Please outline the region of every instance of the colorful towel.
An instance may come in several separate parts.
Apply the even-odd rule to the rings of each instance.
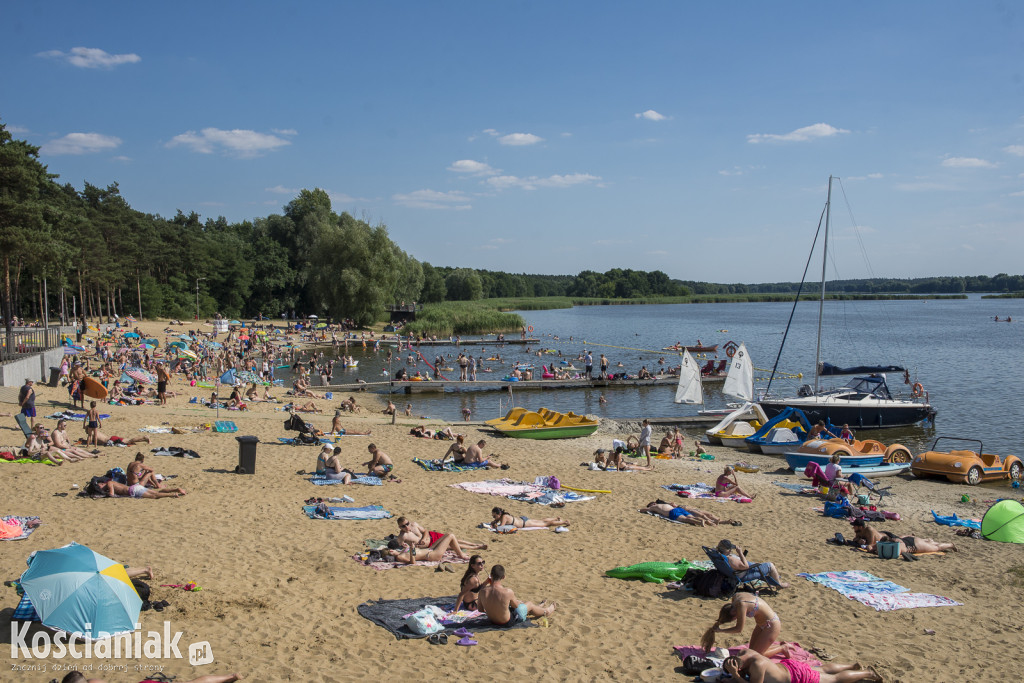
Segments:
[[[977,530],[981,530],[981,524],[980,520],[967,519],[959,518],[955,513],[951,516],[940,516],[933,509],[932,514],[936,523],[947,526],[958,526],[965,527]]]
[[[507,479],[476,482],[467,482],[449,485],[454,488],[458,488],[475,493],[503,496],[510,499],[545,505],[560,502],[573,502],[593,499],[595,496],[588,496],[564,489],[557,490],[527,482],[515,482]]]
[[[690,491],[698,493],[707,492],[713,492],[714,487],[704,483],[697,483],[695,484],[671,484],[663,485],[662,488],[672,491]]]
[[[446,551],[441,561],[417,561],[415,565],[411,565],[389,561],[380,561],[368,562],[369,553],[362,553],[353,555],[352,559],[363,565],[371,567],[377,571],[381,571],[414,566],[424,566],[435,567],[444,562],[455,564],[464,564],[468,563],[468,559],[460,559],[453,551]]]
[[[29,537],[41,523],[40,518],[35,516],[30,517],[22,516],[4,516],[0,518],[0,522],[12,530],[17,530],[14,526],[16,523],[20,528],[20,534],[4,537],[0,537],[0,541],[8,541],[23,540]]]
[[[357,484],[379,486],[383,486],[383,480],[379,477],[368,475],[358,475],[352,477],[350,484]],[[315,476],[308,480],[314,484],[319,486],[330,485],[343,484],[343,480],[330,479],[320,476]]]
[[[739,496],[717,496],[716,494],[708,492],[701,492],[685,490],[677,491],[676,495],[682,497],[689,499],[694,499],[715,500],[721,502],[731,502],[748,503],[753,502],[751,498]]]
[[[293,437],[291,438],[279,437],[278,440],[279,442],[290,445],[315,445],[313,444],[308,444],[301,442],[297,439]],[[330,438],[326,437],[319,437],[319,444],[333,444],[334,440]]]
[[[16,458],[8,459],[5,457],[0,457],[0,463],[31,464],[41,464],[54,465],[54,463],[47,459],[25,458]]]
[[[215,421],[215,425],[214,428],[216,432],[221,433],[229,433],[238,431],[237,425],[232,421]]]
[[[353,508],[330,506],[326,508],[330,513],[326,516],[317,510],[324,506],[307,505],[303,507],[303,511],[310,519],[349,520],[366,520],[390,518],[394,515],[379,505],[373,505]]]
[[[46,416],[47,419],[65,419],[71,421],[84,421],[88,414],[79,414],[69,411],[65,411],[63,412],[59,412]],[[111,416],[108,414],[100,414],[100,419],[103,420],[107,419]]]
[[[789,659],[800,661],[812,666],[820,666],[822,662],[804,649],[796,642],[788,643],[790,652]],[[674,646],[673,649],[682,660],[691,655],[699,657],[706,657],[706,652],[699,646]],[[737,655],[742,651],[746,649],[745,646],[737,646],[729,649],[730,654]],[[785,657],[780,653],[771,658],[774,661],[779,661]]]
[[[457,464],[452,461],[447,461],[442,465],[440,460],[425,460],[413,457],[412,461],[417,464],[425,470],[437,472],[441,471],[454,472],[471,471],[473,470],[486,469],[487,466],[479,463],[475,463],[466,465],[461,464]]]
[[[405,625],[405,617],[429,605],[436,605],[444,609],[450,609],[454,607],[457,596],[429,597],[395,600],[380,600],[367,602],[358,606],[357,610],[360,615],[392,633],[397,639],[410,638],[423,638],[427,636],[414,633]],[[452,614],[442,621],[450,638],[459,638],[453,634],[458,628],[463,627],[474,633],[479,633],[494,630],[507,630],[517,628],[532,628],[538,626],[531,619],[509,627],[498,627],[491,623],[486,616],[476,613],[467,613],[464,619],[454,618]]]
[[[944,597],[923,593],[910,593],[907,588],[860,570],[838,572],[827,572],[816,574],[799,573],[798,575],[837,591],[848,598],[858,601],[878,611],[888,611],[922,607],[957,606],[963,604]]]

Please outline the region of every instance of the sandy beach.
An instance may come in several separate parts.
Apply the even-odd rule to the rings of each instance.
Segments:
[[[749,550],[752,561],[773,561],[792,586],[768,600],[781,618],[784,639],[829,653],[836,660],[871,664],[892,681],[1018,680],[1022,588],[1011,586],[1007,569],[1022,562],[1019,546],[956,537],[953,529],[933,523],[930,511],[980,518],[991,500],[1018,492],[897,478],[885,507],[899,512],[903,521],[879,524],[880,528],[957,543],[963,552],[923,557],[917,562],[892,561],[824,543],[837,531],[853,536],[847,523],[812,512],[820,501],[771,485],[774,480],[798,482],[781,459],[711,447],[716,461],[657,460],[654,472],[612,473],[581,468],[595,449],[625,435],[610,421],[591,437],[560,441],[502,439],[473,422],[452,425],[471,442],[483,437],[509,470],[486,473],[424,472],[411,458],[441,458],[449,443],[414,438],[407,432],[420,421],[400,415],[395,425],[380,413],[385,397],[358,393],[363,414],[343,417],[343,426],[373,434],[340,438],[343,464],[358,469],[372,441],[393,458],[399,480],[381,486],[314,486],[296,471],[314,469],[317,448],[279,444],[286,416],[278,404],[256,403],[246,412],[219,412],[238,425],[238,434],[260,437],[255,475],[237,475],[238,445],[232,433],[153,434],[153,446],[180,446],[198,451],[200,459],[149,456],[146,462],[190,493],[178,500],[82,499],[74,488],[114,466],[126,467],[138,449],[106,447],[98,459],[59,466],[0,464],[0,515],[40,516],[43,525],[26,540],[0,543],[0,573],[5,581],[20,576],[29,552],[75,541],[129,565],[154,567],[153,598],[171,603],[164,613],[142,612],[143,630],[160,628],[165,619],[184,634],[182,642],[209,641],[215,662],[192,668],[185,659],[124,661],[128,672],[102,672],[110,682],[141,680],[136,664],[186,679],[207,673],[237,671],[254,681],[352,681],[407,671],[415,679],[665,680],[679,676],[672,646],[696,644],[723,603],[652,584],[606,578],[604,570],[640,562],[705,559],[700,547],[728,537]],[[548,627],[478,634],[476,647],[434,646],[423,640],[400,640],[357,614],[356,607],[367,600],[455,595],[464,564],[454,574],[420,566],[378,572],[351,559],[367,539],[398,532],[395,520],[327,521],[308,519],[300,509],[305,498],[347,495],[359,505],[378,504],[436,530],[490,545],[483,558],[506,567],[508,584],[520,599],[558,601]],[[761,467],[760,474],[739,474],[741,484],[759,495],[749,504],[697,499],[692,506],[740,520],[743,525],[702,528],[672,524],[636,511],[655,498],[674,499],[662,484],[714,483],[723,466],[741,460]],[[964,605],[880,612],[796,576],[800,573],[862,569],[917,591],[945,596]],[[213,423],[217,412],[186,401],[209,390],[190,389],[177,377],[170,386],[179,393],[167,406],[105,407],[104,432],[133,438],[144,425],[190,427]],[[449,488],[454,483],[504,477],[529,481],[540,475],[556,475],[565,486],[612,491],[558,510]],[[479,528],[494,504],[531,517],[563,516],[572,522],[569,533],[534,532],[500,536]],[[46,681],[64,674],[47,661],[12,658],[9,666],[49,665],[46,672],[13,670],[1,680]],[[70,407],[65,389],[37,386],[39,416]],[[0,602],[3,643],[10,643],[9,617],[19,598],[7,587]],[[12,418],[3,418],[0,445],[16,446],[24,442]],[[327,431],[339,396],[332,401],[315,400],[328,411],[306,419]],[[191,581],[202,586],[201,593],[159,587]],[[720,637],[719,645],[745,645],[746,634]],[[98,673],[102,660],[77,660],[77,667]],[[164,322],[139,326],[163,338]],[[544,398],[528,396],[525,407],[539,409]],[[72,437],[85,436],[80,423],[70,424]],[[3,402],[0,412],[16,412],[18,406]],[[978,501],[960,503],[964,491]]]

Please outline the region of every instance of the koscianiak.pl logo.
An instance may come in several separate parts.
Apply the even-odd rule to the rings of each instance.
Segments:
[[[179,644],[184,633],[180,631],[172,631],[170,621],[163,622],[163,631],[141,631],[141,624],[135,623],[135,631],[113,635],[100,633],[98,638],[88,639],[76,634],[38,630],[29,635],[31,622],[10,622],[11,633],[10,658],[15,659],[123,659],[184,659]],[[214,659],[210,642],[198,641],[187,645],[187,657],[191,666],[198,666],[212,663]],[[91,624],[85,624],[87,630],[91,628]]]

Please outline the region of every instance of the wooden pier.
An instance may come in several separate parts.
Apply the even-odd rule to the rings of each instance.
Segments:
[[[391,386],[395,391],[409,394],[452,391],[506,391],[511,387],[513,391],[527,390],[605,389],[660,386],[676,388],[678,380],[675,376],[666,376],[655,379],[593,380],[582,379],[556,380],[547,379],[512,382],[505,380],[482,380],[461,382],[457,380],[387,381],[351,384],[331,385],[324,387],[309,387],[313,390],[336,391],[364,391],[368,389]],[[724,382],[725,376],[714,376],[702,379],[703,383]]]

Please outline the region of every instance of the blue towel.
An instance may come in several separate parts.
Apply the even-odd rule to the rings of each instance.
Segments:
[[[327,517],[317,513],[318,505],[303,506],[303,512],[312,519],[345,520],[360,520],[383,519],[390,518],[394,515],[379,505],[374,505],[359,507],[344,507],[330,506],[326,508],[329,512]]]
[[[379,486],[383,486],[383,481],[378,477],[367,475],[360,475],[358,476],[353,476],[350,483],[368,485]],[[328,485],[343,484],[342,480],[329,479],[319,476],[315,476],[310,479],[311,483],[321,486]]]

